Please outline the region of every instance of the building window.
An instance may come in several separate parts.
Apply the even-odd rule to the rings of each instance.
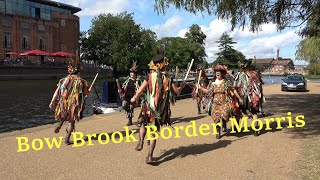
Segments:
[[[65,19],[61,19],[61,24],[60,22],[61,26],[65,26],[66,24]]]
[[[45,31],[45,26],[41,24],[38,25],[38,30],[41,31]]]
[[[22,22],[21,25],[22,28],[25,29],[29,29],[29,24],[25,22]]]
[[[40,19],[40,8],[32,7],[31,8],[31,17],[33,18]]]
[[[22,45],[23,49],[29,49],[29,40],[27,35],[23,35],[22,41]]]
[[[4,47],[6,48],[10,48],[12,46],[11,41],[11,33],[6,33],[8,32],[4,33]]]
[[[0,13],[5,13],[5,2],[2,0],[0,0]]]
[[[66,45],[65,44],[61,44],[61,51],[66,51]]]
[[[45,50],[45,38],[44,37],[40,37],[39,48],[41,50]]]
[[[10,27],[12,23],[11,22],[11,21],[7,19],[3,19],[2,22],[3,25],[9,27]]]

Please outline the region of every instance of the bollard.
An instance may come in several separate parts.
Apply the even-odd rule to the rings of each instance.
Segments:
[[[122,106],[122,104],[119,93],[117,91],[117,106],[120,107]]]
[[[108,83],[109,82],[105,81],[103,83],[103,88],[102,99],[102,103],[108,104],[109,102],[109,97],[108,96],[109,92],[108,87]]]

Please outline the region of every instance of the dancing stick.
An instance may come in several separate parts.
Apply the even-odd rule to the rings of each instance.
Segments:
[[[201,69],[199,74],[198,81],[198,85],[196,91],[196,93],[198,93],[200,80],[202,72],[202,71]]]
[[[121,89],[118,79],[116,79],[116,82],[118,89]]]
[[[98,74],[98,72],[95,76],[95,77],[89,89],[90,91],[95,82],[97,78]]]
[[[185,77],[184,80],[186,80],[188,76],[194,61],[194,60],[193,58],[190,64],[189,68]]]

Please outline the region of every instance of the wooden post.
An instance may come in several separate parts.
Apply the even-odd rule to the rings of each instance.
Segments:
[[[176,67],[175,74],[175,78],[178,79],[178,74],[179,70],[177,65]]]

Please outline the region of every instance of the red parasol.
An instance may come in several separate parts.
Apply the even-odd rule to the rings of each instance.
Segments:
[[[51,55],[47,52],[39,50],[35,49],[37,50],[28,51],[20,54],[20,55],[27,56],[47,56]]]
[[[13,55],[17,55],[19,53],[13,52],[8,52],[4,54]]]
[[[60,52],[56,52],[51,54],[51,56],[62,57],[75,57],[75,55],[73,54],[61,51]]]

